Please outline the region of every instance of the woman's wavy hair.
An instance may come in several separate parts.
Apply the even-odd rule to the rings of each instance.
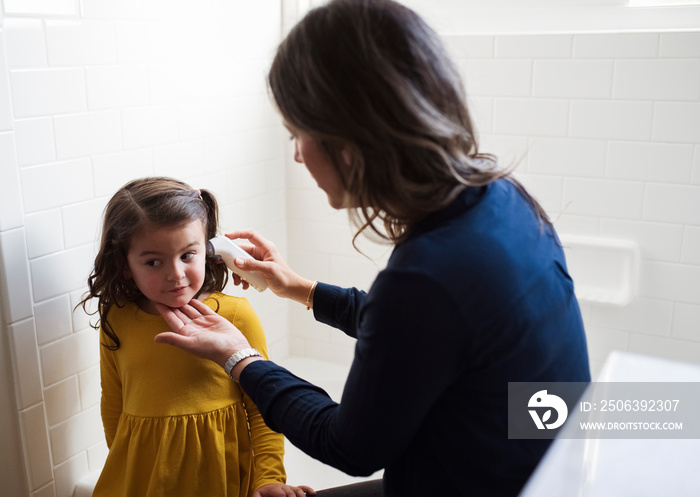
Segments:
[[[120,347],[120,340],[108,321],[109,310],[114,306],[122,307],[128,302],[136,302],[142,295],[132,279],[124,277],[128,267],[127,255],[132,237],[141,230],[178,226],[199,220],[205,228],[205,241],[217,235],[219,223],[218,204],[213,194],[207,190],[197,190],[178,180],[166,177],[147,177],[128,182],[115,193],[105,207],[100,247],[94,262],[94,266],[87,280],[88,290],[79,304],[87,313],[100,315],[98,321],[91,325],[96,329],[101,328],[112,343],[101,344],[114,351]],[[198,293],[222,291],[228,280],[228,273],[225,265],[217,263],[213,257],[207,255],[204,282]],[[97,311],[90,313],[85,306],[92,298],[97,298]]]
[[[313,9],[293,28],[279,47],[268,75],[268,85],[276,105],[287,124],[310,135],[327,152],[343,181],[351,220],[358,230],[354,239],[368,227],[373,237],[398,243],[408,237],[416,224],[428,215],[449,205],[465,187],[486,185],[500,178],[508,178],[529,202],[542,222],[549,225],[549,220],[540,206],[510,174],[509,170],[500,168],[494,156],[479,152],[476,134],[467,106],[463,82],[437,34],[413,10],[389,0],[334,0],[323,6]]]

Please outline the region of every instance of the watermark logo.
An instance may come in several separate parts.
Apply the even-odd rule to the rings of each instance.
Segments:
[[[543,411],[541,419],[537,409],[529,409],[529,412],[538,430],[555,429],[563,425],[568,415],[568,408],[564,400],[560,397],[556,395],[547,393],[547,390],[540,390],[531,397],[528,403],[528,408],[549,408]],[[546,423],[552,419],[552,411],[557,412],[553,422]]]
[[[508,439],[594,438],[599,439],[700,439],[700,382],[508,382]]]

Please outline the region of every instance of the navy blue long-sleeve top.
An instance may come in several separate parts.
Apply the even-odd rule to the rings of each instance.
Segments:
[[[548,441],[507,439],[507,382],[563,381],[572,382],[591,381],[583,324],[563,253],[553,229],[542,225],[525,199],[508,180],[499,180],[485,187],[465,189],[451,205],[421,222],[408,239],[396,246],[386,266],[367,293],[319,283],[314,294],[314,317],[357,339],[355,356],[339,405],[330,399],[326,393],[273,363],[260,360],[249,364],[239,379],[271,428],[281,432],[308,454],[351,475],[368,475],[384,467],[384,495],[401,497],[445,494],[504,496],[516,496],[548,447]]]

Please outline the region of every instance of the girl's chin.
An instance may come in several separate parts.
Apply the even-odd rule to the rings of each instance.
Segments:
[[[189,295],[184,296],[179,296],[175,298],[170,298],[166,301],[162,302],[162,304],[172,308],[177,308],[182,307],[190,302],[194,295]]]
[[[139,307],[146,312],[152,314],[159,314],[156,307],[156,304],[160,304],[172,308],[179,308],[184,306],[190,302],[194,295],[185,295],[181,296],[160,299],[159,300],[147,299],[138,302]]]

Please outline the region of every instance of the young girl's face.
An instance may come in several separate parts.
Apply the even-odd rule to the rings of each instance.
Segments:
[[[197,220],[184,225],[169,227],[159,227],[147,226],[132,236],[127,256],[128,267],[125,276],[133,280],[145,298],[143,302],[139,302],[140,307],[148,313],[158,314],[154,303],[158,303],[175,308],[183,306],[193,298],[203,285],[205,273],[206,251],[205,229],[201,221]]]

